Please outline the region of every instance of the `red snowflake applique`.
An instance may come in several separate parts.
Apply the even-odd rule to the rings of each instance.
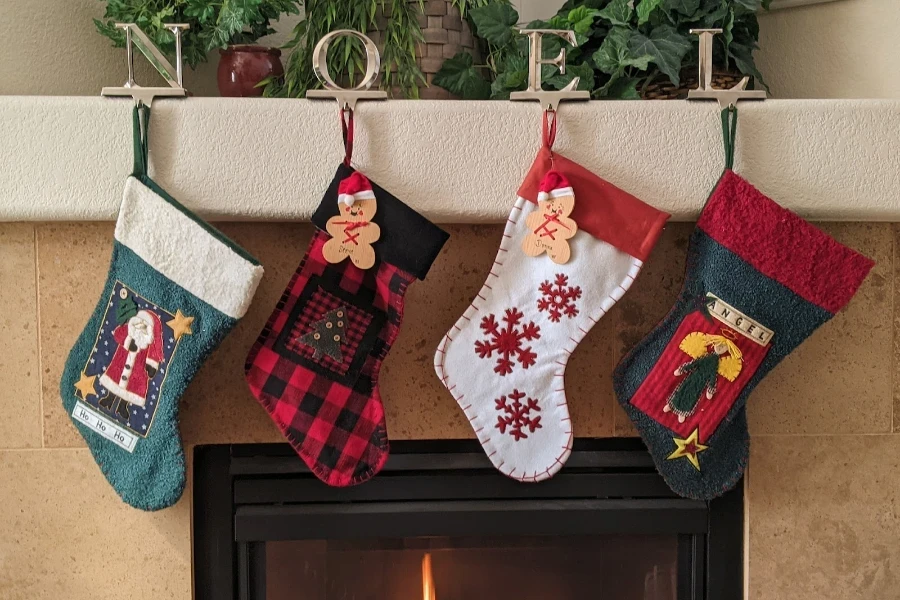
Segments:
[[[515,308],[508,308],[502,320],[505,324],[501,327],[492,313],[481,320],[480,327],[489,339],[475,342],[475,351],[481,359],[492,358],[495,351],[499,354],[494,371],[502,376],[511,373],[516,362],[526,369],[535,363],[537,355],[529,346],[524,348],[524,342],[540,339],[540,328],[532,322],[520,325],[525,314]]]
[[[568,286],[568,277],[563,274],[557,274],[553,283],[549,280],[544,281],[539,288],[542,297],[537,302],[538,311],[549,313],[549,319],[553,322],[559,322],[564,314],[570,319],[580,314],[575,301],[581,298],[583,292],[579,286]]]
[[[504,395],[495,400],[497,411],[501,413],[495,426],[503,434],[507,433],[514,438],[516,442],[522,439],[528,439],[526,428],[530,434],[542,427],[541,422],[541,416],[532,416],[532,411],[540,412],[537,399],[531,398],[526,398],[526,394],[515,389],[508,396]],[[521,402],[524,397],[525,403]]]

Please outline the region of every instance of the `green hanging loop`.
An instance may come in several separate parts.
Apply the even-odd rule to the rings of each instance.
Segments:
[[[140,178],[146,176],[149,170],[148,157],[149,124],[150,116],[150,107],[143,104],[140,104],[134,108],[133,115],[134,166],[133,171],[134,176]]]
[[[737,108],[732,105],[722,111],[721,115],[725,153],[725,166],[726,170],[732,170],[734,163],[735,146],[737,119]]]

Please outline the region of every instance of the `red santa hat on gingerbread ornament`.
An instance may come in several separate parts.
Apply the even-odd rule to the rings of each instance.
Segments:
[[[354,172],[349,176],[342,180],[338,189],[338,204],[342,203],[351,206],[358,200],[371,199],[375,198],[370,182],[361,172]]]
[[[562,196],[574,196],[574,191],[566,177],[561,173],[552,169],[546,174],[541,182],[537,199],[539,202]]]

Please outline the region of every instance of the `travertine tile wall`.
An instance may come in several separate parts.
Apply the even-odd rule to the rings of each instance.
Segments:
[[[892,380],[900,365],[900,344],[895,342],[895,247],[900,245],[900,224],[830,224],[823,227],[839,239],[875,258],[879,263],[851,305],[776,369],[754,394],[749,407],[753,441],[749,485],[749,598],[755,600],[895,599],[900,587],[900,439],[893,409],[900,398]],[[0,224],[0,567],[0,598],[7,600],[79,600],[189,598],[191,593],[190,492],[173,508],[149,515],[126,507],[109,488],[61,406],[57,386],[65,357],[98,297],[107,269],[114,225],[104,224]],[[452,226],[452,238],[427,280],[410,287],[403,331],[383,370],[382,385],[391,437],[397,439],[470,437],[471,429],[432,371],[433,348],[477,291],[493,259],[502,229],[494,226]],[[259,258],[268,270],[250,313],[198,375],[182,402],[182,432],[185,444],[280,441],[278,432],[243,386],[243,359],[303,253],[310,235],[309,224],[225,224],[221,227]],[[671,224],[633,289],[590,334],[573,358],[566,386],[578,436],[632,436],[634,431],[614,402],[610,375],[613,363],[663,316],[679,291],[690,224]]]

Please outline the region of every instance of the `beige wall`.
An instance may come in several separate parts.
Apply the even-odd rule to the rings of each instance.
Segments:
[[[896,281],[895,249],[900,243],[900,224],[828,224],[828,232],[879,262],[849,307],[821,329],[762,383],[749,402],[752,443],[749,482],[749,597],[753,600],[894,600],[900,581],[900,544],[900,413],[895,417],[900,378],[891,379],[900,364],[900,346],[894,346]],[[190,492],[173,508],[148,515],[122,504],[106,483],[61,405],[57,386],[66,356],[102,289],[111,247],[113,224],[0,224],[0,391],[0,597],[4,600],[88,600],[189,598],[191,587]],[[381,386],[392,439],[467,438],[473,434],[457,405],[433,375],[433,349],[477,291],[493,259],[503,229],[497,226],[450,226],[451,239],[427,280],[410,287],[403,331],[384,365]],[[181,429],[185,444],[281,441],[280,434],[246,388],[241,374],[244,357],[301,257],[310,236],[309,224],[224,224],[222,228],[262,260],[267,272],[250,312],[199,373],[181,403]],[[615,362],[664,315],[679,291],[690,224],[670,224],[636,284],[590,334],[573,357],[566,386],[577,436],[632,436],[634,431],[614,401],[609,377]],[[140,548],[139,567],[123,548]]]
[[[900,67],[897,62],[897,37],[900,30],[900,3],[896,0],[840,0],[832,3],[803,7],[764,14],[760,19],[761,32],[758,65],[777,98],[900,98]]]

